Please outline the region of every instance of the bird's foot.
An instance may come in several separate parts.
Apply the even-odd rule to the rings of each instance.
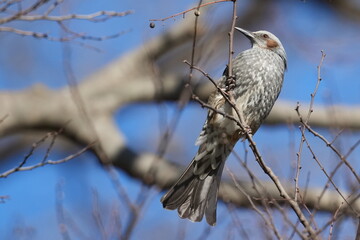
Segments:
[[[244,129],[244,130],[248,135],[252,135],[252,131],[250,127],[249,126],[245,126]]]
[[[228,76],[226,80],[226,90],[227,92],[233,90],[234,90],[234,89],[236,85],[236,83],[235,76]]]

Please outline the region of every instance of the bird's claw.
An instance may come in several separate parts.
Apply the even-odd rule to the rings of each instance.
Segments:
[[[226,80],[226,90],[229,91],[233,90],[234,89],[236,85],[235,76],[228,76]]]
[[[252,131],[250,127],[248,126],[246,126],[245,125],[244,130],[247,134],[252,135]]]

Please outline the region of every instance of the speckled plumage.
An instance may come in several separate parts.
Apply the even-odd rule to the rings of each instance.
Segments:
[[[211,225],[216,225],[216,210],[218,190],[225,161],[232,150],[237,141],[245,136],[235,122],[209,109],[207,118],[196,144],[200,146],[197,154],[179,179],[161,199],[164,207],[168,209],[178,209],[179,216],[194,221],[201,221],[205,213],[207,222]],[[250,32],[240,28],[235,28],[247,36],[252,44],[252,48],[241,52],[233,61],[233,74],[235,78],[235,85],[233,93],[237,108],[241,114],[246,124],[254,134],[271,110],[281,90],[286,66],[286,55],[281,43],[277,37],[271,33],[266,31]],[[214,108],[237,118],[235,112],[218,91],[214,91],[209,98],[208,103]],[[220,87],[226,89],[226,73],[218,83]]]

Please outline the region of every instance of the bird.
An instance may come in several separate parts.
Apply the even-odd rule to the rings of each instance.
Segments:
[[[274,34],[263,30],[253,32],[238,27],[234,27],[250,40],[251,47],[238,54],[232,61],[232,70],[234,81],[232,92],[236,108],[240,114],[240,120],[234,109],[224,97],[219,90],[215,90],[209,97],[208,102],[209,108],[206,120],[195,144],[199,146],[197,153],[180,177],[160,200],[165,209],[173,210],[177,209],[179,217],[195,222],[201,222],[205,214],[207,223],[212,226],[216,225],[216,212],[219,187],[225,162],[238,140],[245,140],[247,131],[252,134],[256,132],[265,118],[267,117],[279,95],[284,81],[284,74],[287,68],[287,59],[285,50],[281,42]],[[226,90],[228,77],[228,66],[217,84],[221,89]],[[236,122],[220,113],[224,113],[242,121],[248,129],[240,128]]]

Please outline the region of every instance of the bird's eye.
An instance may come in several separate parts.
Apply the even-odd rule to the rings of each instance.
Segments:
[[[263,34],[263,38],[268,39],[269,38],[268,34]]]

